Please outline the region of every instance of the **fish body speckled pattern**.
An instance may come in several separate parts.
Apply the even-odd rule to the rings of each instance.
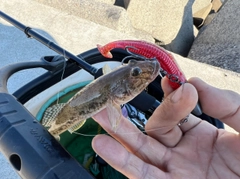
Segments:
[[[159,73],[160,67],[159,63],[155,60],[138,61],[131,59],[128,64],[124,64],[118,68],[100,77],[92,82],[88,85],[83,88],[68,101],[62,108],[56,116],[51,125],[49,131],[53,136],[57,137],[57,136],[75,125],[82,123],[88,118],[96,114],[105,108],[107,109],[109,121],[115,131],[121,118],[121,110],[120,105],[126,103],[131,100],[145,89],[151,81],[152,82],[156,77]]]

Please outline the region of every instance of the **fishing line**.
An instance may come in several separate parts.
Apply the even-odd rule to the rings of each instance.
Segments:
[[[64,63],[62,72],[60,80],[60,82],[63,80],[66,68],[66,62],[68,61],[64,60]],[[61,90],[59,90],[57,94],[57,99],[56,104],[59,104],[60,94]],[[65,49],[64,51],[63,49],[63,57],[66,59]]]
[[[99,133],[102,134],[107,134],[112,135],[116,134],[125,135],[132,135],[136,134],[143,133],[143,134],[149,132],[153,132],[164,128],[178,126],[176,125],[171,125],[169,126],[165,126],[158,128],[146,130],[141,131],[141,130],[134,132],[130,132],[122,133],[115,131],[117,132],[113,132]],[[79,132],[73,131],[75,132],[71,132],[77,135],[79,135],[89,137],[94,137],[100,134],[84,134]]]

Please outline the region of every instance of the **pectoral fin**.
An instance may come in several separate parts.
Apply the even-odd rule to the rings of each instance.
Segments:
[[[122,115],[122,113],[120,105],[115,103],[113,100],[109,100],[109,102],[108,102],[106,107],[108,115],[108,118],[111,124],[112,128],[114,131],[115,133],[117,130],[117,128],[120,122]]]

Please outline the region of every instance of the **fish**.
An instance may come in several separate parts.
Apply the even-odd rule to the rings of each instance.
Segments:
[[[59,111],[55,115],[49,114],[54,110],[54,106],[53,108],[45,112],[44,116],[53,116],[54,119],[48,124],[49,128],[48,131],[58,139],[59,135],[67,130],[74,131],[83,125],[86,120],[106,108],[108,115],[108,119],[115,133],[121,119],[122,114],[120,106],[130,101],[140,93],[159,75],[160,65],[157,60],[151,60],[139,61],[134,59],[130,59],[127,64],[123,64],[119,67],[109,72],[109,70],[102,70],[107,73],[94,80],[83,88],[78,92],[66,103],[60,104]]]

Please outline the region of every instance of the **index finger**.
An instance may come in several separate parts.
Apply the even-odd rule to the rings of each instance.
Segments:
[[[228,125],[235,129],[236,131],[240,132],[240,95],[232,91],[228,90],[219,89],[209,85],[198,78],[191,78],[191,79],[187,81],[192,84],[197,89],[199,97],[203,112],[207,114],[212,117],[217,118]]]

